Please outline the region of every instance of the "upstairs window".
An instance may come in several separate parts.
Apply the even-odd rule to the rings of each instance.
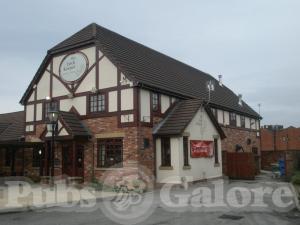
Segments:
[[[241,127],[244,128],[245,128],[245,116],[240,115],[242,116],[240,116],[241,123]]]
[[[105,112],[106,108],[105,106],[106,104],[105,94],[98,94],[96,95],[91,95],[90,98],[90,111],[91,113],[100,112]]]
[[[229,114],[230,118],[229,116],[230,120],[229,123],[230,121],[230,126],[236,126],[236,114],[235,113],[231,113]]]
[[[156,112],[159,110],[159,97],[158,93],[152,93],[152,109],[155,113]]]
[[[47,102],[45,103],[44,116],[45,119],[48,119],[48,113],[51,111],[58,111],[59,109],[59,105],[57,101],[50,101],[52,102]]]

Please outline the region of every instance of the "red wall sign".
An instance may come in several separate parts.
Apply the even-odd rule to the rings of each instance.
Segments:
[[[195,140],[191,140],[190,143],[191,157],[194,158],[208,157],[212,157],[213,155],[213,141],[205,141]]]

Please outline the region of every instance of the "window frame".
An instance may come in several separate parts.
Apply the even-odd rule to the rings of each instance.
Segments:
[[[188,167],[190,166],[189,159],[189,137],[187,136],[183,136],[183,159],[184,167]]]
[[[171,156],[171,141],[170,137],[162,137],[161,140],[161,167],[172,167]],[[167,150],[169,150],[169,155],[167,151]]]
[[[237,117],[236,113],[232,112],[229,112],[229,125],[232,126],[236,127],[237,125]]]
[[[108,109],[108,102],[107,93],[99,93],[95,94],[90,94],[88,98],[88,104],[87,102],[88,112],[91,114],[97,114],[106,113]],[[103,96],[103,99],[101,99],[105,102],[102,104],[101,103],[101,107],[105,107],[104,108],[103,110],[99,110],[99,96]],[[96,97],[95,105],[92,107],[96,108],[96,111],[93,111],[92,108],[91,103],[92,105],[92,98],[93,98]]]
[[[152,92],[151,97],[152,112],[157,113],[161,112],[160,111],[160,94],[156,92]],[[157,96],[156,103],[154,104],[154,96]],[[157,106],[155,109],[154,106],[154,105],[158,105]]]
[[[245,128],[246,127],[245,124],[246,117],[242,115],[240,115],[240,122],[241,128]]]
[[[219,159],[219,151],[218,138],[214,138],[213,140],[214,144],[214,161],[215,165],[219,165],[220,164]]]
[[[48,112],[51,110],[55,110],[59,111],[60,109],[59,101],[55,100],[51,100],[53,101],[46,101],[44,102],[43,111],[43,119],[46,120],[48,119]],[[56,105],[55,106],[55,107],[52,106]],[[47,106],[50,105],[49,107]]]
[[[124,153],[123,144],[123,138],[106,138],[104,139],[98,139],[97,144],[97,168],[101,168],[105,169],[110,168],[122,168],[123,166],[123,151]],[[114,157],[113,155],[114,159],[113,162],[110,163],[106,163],[108,162],[108,159],[106,158],[108,154],[106,153],[109,151],[113,151]],[[115,157],[117,151],[121,152],[119,156],[120,160],[115,160],[116,155]],[[115,148],[118,144],[120,147],[120,149],[119,150]],[[102,149],[101,151],[101,147],[103,147],[104,145],[104,150]],[[111,146],[115,145],[114,146],[114,147]],[[103,157],[104,155],[104,159]]]

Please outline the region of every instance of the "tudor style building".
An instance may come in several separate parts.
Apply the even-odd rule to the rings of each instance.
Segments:
[[[48,176],[51,169],[50,135],[46,126],[48,112],[54,109],[60,111],[55,140],[54,165],[55,175],[65,174],[72,177],[80,177],[87,181],[101,176],[107,170],[121,170],[125,168],[138,168],[142,164],[155,174],[158,182],[164,182],[167,177],[172,175],[191,176],[196,180],[222,176],[222,166],[226,174],[226,158],[223,152],[234,151],[238,148],[259,153],[260,144],[258,135],[260,116],[228,88],[208,74],[187,65],[95,24],[91,24],[81,30],[49,50],[47,54],[20,102],[24,107],[24,113],[20,112],[25,123],[21,123],[24,131],[11,139],[1,138],[4,133],[0,129],[0,147],[6,150],[1,152],[0,172],[4,174],[10,173],[31,176]],[[4,130],[14,131],[11,122],[5,122],[5,115],[0,115],[0,125],[7,125]],[[210,80],[214,82],[214,89],[208,98],[207,84]],[[22,161],[22,165],[14,166]]]

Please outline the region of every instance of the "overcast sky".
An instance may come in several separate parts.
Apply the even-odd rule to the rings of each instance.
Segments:
[[[10,112],[23,109],[19,101],[26,89],[46,54],[47,50],[90,23],[95,22],[107,28],[189,64],[216,77],[221,73],[224,78],[224,83],[236,93],[242,93],[245,101],[258,112],[258,103],[262,103],[261,114],[264,118],[262,124],[282,124],[286,126],[300,126],[300,0],[250,0],[246,1],[234,0],[196,0],[192,1],[160,0],[121,0],[117,1],[111,0],[53,0],[49,1],[33,0],[1,0],[0,5],[0,103],[0,113]]]

